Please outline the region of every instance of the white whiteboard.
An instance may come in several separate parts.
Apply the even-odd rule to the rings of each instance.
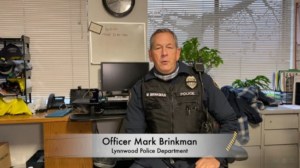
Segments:
[[[145,23],[120,23],[100,22],[96,22],[93,27],[98,26],[97,32],[98,30],[102,31],[97,33],[90,30],[90,48],[91,64],[99,64],[102,62],[141,62],[146,60],[146,52],[145,29]]]

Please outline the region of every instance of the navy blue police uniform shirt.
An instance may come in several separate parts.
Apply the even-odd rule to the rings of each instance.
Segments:
[[[204,103],[207,107],[211,115],[217,120],[220,125],[220,132],[232,132],[237,131],[238,127],[237,117],[234,111],[228,102],[226,98],[219,88],[216,85],[212,78],[208,74],[204,73],[202,76],[203,85],[205,94],[203,99]],[[125,131],[128,133],[145,133],[147,126],[143,107],[142,98],[142,80],[139,80],[133,87],[130,91],[130,98],[128,103],[125,126]],[[184,75],[188,76],[194,74],[193,69],[189,66],[179,61],[179,68],[178,75]],[[154,74],[153,68],[144,78],[145,81],[155,78],[157,78]],[[176,81],[175,77],[169,82]]]

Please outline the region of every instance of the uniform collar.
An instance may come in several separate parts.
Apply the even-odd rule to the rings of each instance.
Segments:
[[[178,62],[179,64],[179,68],[178,75],[186,74],[189,75],[193,75],[194,73],[194,72],[191,66],[187,65],[187,64],[180,61]],[[144,81],[152,80],[150,79],[154,79],[158,78],[154,75],[154,67],[149,71],[151,72],[147,73],[144,79],[146,80]]]

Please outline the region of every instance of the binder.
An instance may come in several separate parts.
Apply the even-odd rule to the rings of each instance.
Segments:
[[[295,75],[296,76],[300,76],[300,70],[294,69],[290,69],[288,70],[279,70],[279,71],[275,73],[275,91],[284,92],[293,92],[294,82]]]

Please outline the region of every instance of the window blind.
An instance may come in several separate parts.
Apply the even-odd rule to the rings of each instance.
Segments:
[[[269,1],[265,0],[217,0],[213,1],[209,0],[188,0],[184,1],[178,0],[148,0],[148,40],[153,32],[158,28],[169,28],[176,32],[180,47],[184,41],[193,37],[198,37],[201,47],[206,46],[217,49],[221,52],[220,56],[224,59],[224,64],[209,71],[209,72],[220,87],[231,84],[235,79],[251,79],[259,75],[266,75],[271,81],[274,71],[285,69],[289,69],[293,55],[294,23],[294,1],[278,0]]]
[[[0,13],[0,37],[21,37],[23,34],[30,37],[30,44],[31,62],[33,69],[31,74],[32,92],[32,97],[47,97],[51,93],[55,93],[56,95],[69,97],[70,88],[77,88],[77,86],[88,87],[89,83],[88,55],[87,14],[86,8],[87,4],[87,0],[1,0],[0,3],[1,8]]]

